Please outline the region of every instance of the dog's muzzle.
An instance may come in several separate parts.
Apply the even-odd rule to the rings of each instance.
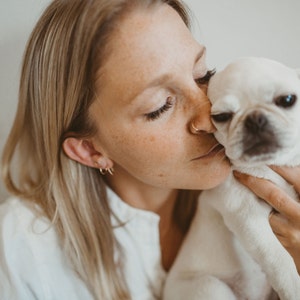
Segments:
[[[249,113],[244,121],[243,134],[243,153],[249,156],[254,156],[266,154],[275,152],[280,146],[278,140],[270,123],[266,115],[259,111],[254,111]]]

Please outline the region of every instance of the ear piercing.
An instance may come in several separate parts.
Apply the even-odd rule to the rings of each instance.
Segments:
[[[114,169],[112,168],[104,168],[106,169],[100,168],[99,170],[101,174],[102,175],[106,175],[108,172],[110,175],[114,175]]]
[[[107,163],[106,161],[100,158],[99,160],[94,162],[94,163],[96,167],[97,168],[98,168],[100,173],[102,174],[100,175],[106,175],[107,173],[111,175],[115,174],[114,173],[114,171],[113,167],[103,167],[108,164]]]
[[[191,125],[192,133],[195,133],[196,134],[200,132],[201,130],[196,127],[192,121]]]

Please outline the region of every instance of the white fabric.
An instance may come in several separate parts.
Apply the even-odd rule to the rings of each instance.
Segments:
[[[91,300],[92,298],[85,285],[77,276],[70,266],[59,245],[55,232],[46,219],[37,218],[29,207],[16,198],[11,198],[0,206],[0,300],[69,300]],[[125,275],[133,300],[146,300],[159,299],[162,287],[166,274],[161,265],[161,259],[158,227],[160,218],[154,213],[133,208],[122,201],[110,190],[108,190],[109,200],[112,209],[115,214],[125,225],[114,229],[115,236],[124,249],[125,259]],[[113,217],[112,224],[117,225],[116,221]]]

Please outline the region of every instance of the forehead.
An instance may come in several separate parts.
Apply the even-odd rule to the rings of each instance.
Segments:
[[[179,69],[191,59],[191,52],[196,43],[186,25],[176,11],[165,4],[146,9],[138,8],[123,17],[111,37],[110,44],[110,51],[108,57],[101,70],[103,80],[108,83],[130,79],[134,81],[135,85],[151,80],[160,73],[167,73],[172,69],[175,73],[177,67]]]
[[[146,9],[139,8],[133,11],[124,17],[112,37],[112,52],[111,54],[115,60],[120,60],[124,61],[129,59],[134,60],[135,57],[155,58],[156,54],[162,52],[163,50],[168,51],[173,45],[184,47],[185,42],[190,43],[191,35],[188,29],[181,18],[176,11],[166,4],[162,4]]]

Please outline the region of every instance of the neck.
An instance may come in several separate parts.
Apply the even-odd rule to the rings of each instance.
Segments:
[[[120,177],[116,174],[110,177],[107,177],[107,183],[119,196],[122,200],[131,206],[139,209],[151,211],[159,215],[162,219],[169,218],[173,209],[176,200],[178,195],[178,190],[173,189],[169,189],[158,187],[152,186],[142,182],[132,177]]]
[[[134,207],[145,210],[151,211],[159,215],[160,217],[159,229],[161,250],[162,264],[165,270],[168,271],[173,263],[184,237],[184,234],[174,220],[173,215],[174,208],[178,194],[178,190],[170,189],[166,189],[150,186],[127,176],[125,181],[115,175],[108,178],[108,184],[119,196],[123,201]]]

